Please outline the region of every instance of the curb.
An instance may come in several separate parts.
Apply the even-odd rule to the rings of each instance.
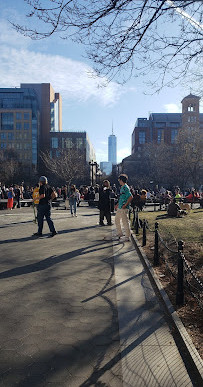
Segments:
[[[144,251],[140,244],[135,235],[131,231],[131,236],[133,243],[143,265],[146,270],[150,280],[155,292],[164,308],[167,318],[169,324],[175,341],[181,356],[185,364],[186,368],[194,386],[199,387],[203,386],[203,362],[191,339],[184,326],[173,307],[162,285],[157,276]]]

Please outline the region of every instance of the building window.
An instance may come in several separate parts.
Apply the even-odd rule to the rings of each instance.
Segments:
[[[24,143],[24,149],[26,150],[30,149],[30,143]]]
[[[83,138],[76,138],[76,148],[78,149],[82,149],[83,147]]]
[[[189,116],[188,118],[188,122],[196,122],[196,116]]]
[[[16,130],[21,130],[22,128],[22,123],[20,122],[16,122]]]
[[[51,140],[51,148],[53,149],[57,149],[58,147],[58,138],[56,137],[52,137]]]
[[[145,144],[146,135],[145,131],[139,131],[139,144]]]
[[[188,111],[190,112],[194,112],[195,110],[195,106],[191,104],[188,106]]]
[[[6,113],[2,113],[1,129],[4,130],[12,130],[14,129],[13,118],[13,113],[9,113],[5,112]]]
[[[7,143],[3,142],[1,144],[1,149],[5,149],[6,148],[6,144]]]
[[[22,149],[22,143],[16,143],[16,149]]]
[[[14,149],[14,143],[8,143],[8,149]]]
[[[8,138],[9,140],[13,140],[14,138],[14,134],[12,133],[8,133]]]
[[[164,141],[164,130],[162,129],[158,129],[157,132],[157,143],[159,144]]]
[[[30,129],[30,125],[29,122],[24,122],[24,130],[29,130]]]
[[[16,120],[22,120],[22,113],[21,112],[17,112],[16,115]]]
[[[1,140],[3,140],[7,138],[6,133],[1,133],[1,137],[0,135]]]
[[[29,120],[30,118],[30,113],[25,112],[24,115],[24,120]]]
[[[171,144],[175,144],[177,141],[178,130],[176,129],[172,129],[171,132]]]
[[[73,145],[72,138],[62,138],[62,148],[71,149],[72,149]]]
[[[170,126],[176,128],[180,127],[180,123],[178,122],[170,122]]]
[[[155,126],[159,128],[167,126],[166,125],[166,123],[164,122],[157,122],[156,121]]]

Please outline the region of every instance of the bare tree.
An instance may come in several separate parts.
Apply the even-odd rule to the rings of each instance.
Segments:
[[[15,151],[11,150],[1,150],[0,155],[0,181],[10,184],[17,180],[18,179],[20,168],[20,164],[18,160],[18,157]]]
[[[43,23],[44,31],[33,28],[31,19],[30,27],[13,24],[18,31],[35,39],[47,38],[58,31],[64,39],[68,37],[86,46],[87,55],[94,63],[96,73],[102,76],[107,76],[110,80],[114,78],[125,81],[133,74],[138,75],[146,75],[154,70],[156,75],[154,83],[160,87],[166,84],[170,86],[184,78],[186,74],[192,72],[201,65],[202,43],[203,37],[202,14],[202,0],[104,0],[88,0],[84,1],[78,0],[47,0],[46,2],[38,0],[24,0],[30,7],[30,12],[27,16],[32,19],[37,18]]]
[[[86,174],[86,169],[87,169],[84,157],[78,150],[74,149],[69,150],[63,149],[59,149],[59,156],[51,157],[50,152],[41,152],[41,158],[44,163],[45,167],[52,173],[59,178],[64,181],[69,185],[70,185],[72,181],[78,179],[82,180]]]
[[[203,177],[203,160],[202,143],[199,129],[193,128],[188,129],[184,128],[179,131],[177,140],[176,151],[176,165],[180,175],[182,173],[187,176],[187,180],[193,183],[194,187],[197,188],[200,184]]]

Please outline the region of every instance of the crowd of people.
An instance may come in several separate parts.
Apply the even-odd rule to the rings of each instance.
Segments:
[[[45,176],[41,176],[38,183],[33,187],[25,186],[23,182],[20,186],[16,184],[8,187],[0,183],[0,199],[7,199],[7,208],[11,211],[14,207],[14,197],[16,207],[20,208],[22,199],[30,199],[33,201],[36,221],[38,224],[38,231],[33,235],[39,238],[42,234],[44,218],[46,218],[50,231],[50,236],[52,237],[57,234],[54,224],[51,218],[51,202],[59,197],[67,203],[66,208],[70,208],[71,216],[77,218],[77,208],[82,200],[86,201],[90,205],[96,205],[99,210],[99,226],[105,226],[104,220],[106,217],[107,225],[112,225],[111,213],[116,209],[115,223],[117,231],[117,238],[128,241],[130,237],[130,232],[127,212],[130,206],[138,210],[142,211],[146,203],[157,202],[164,205],[169,217],[178,217],[186,215],[190,209],[189,204],[185,204],[185,206],[181,207],[184,200],[190,203],[200,202],[200,207],[203,207],[203,194],[194,189],[182,192],[179,187],[175,187],[173,191],[168,190],[162,187],[159,190],[157,185],[154,190],[150,189],[143,189],[139,190],[132,186],[127,185],[128,176],[122,173],[118,178],[118,186],[115,185],[111,186],[109,180],[104,180],[102,184],[93,186],[82,186],[78,189],[74,184],[53,188],[48,185],[48,181]],[[122,222],[125,232],[123,236],[121,224]]]

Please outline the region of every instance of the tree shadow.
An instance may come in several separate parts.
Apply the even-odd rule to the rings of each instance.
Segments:
[[[35,263],[14,268],[0,273],[0,279],[3,279],[11,277],[18,276],[31,273],[34,272],[45,270],[55,265],[73,258],[90,253],[109,248],[109,246],[102,246],[98,248],[95,247],[102,245],[99,243],[94,245],[90,248],[88,247],[74,250],[68,253],[63,254],[58,256],[52,256],[40,261]]]

